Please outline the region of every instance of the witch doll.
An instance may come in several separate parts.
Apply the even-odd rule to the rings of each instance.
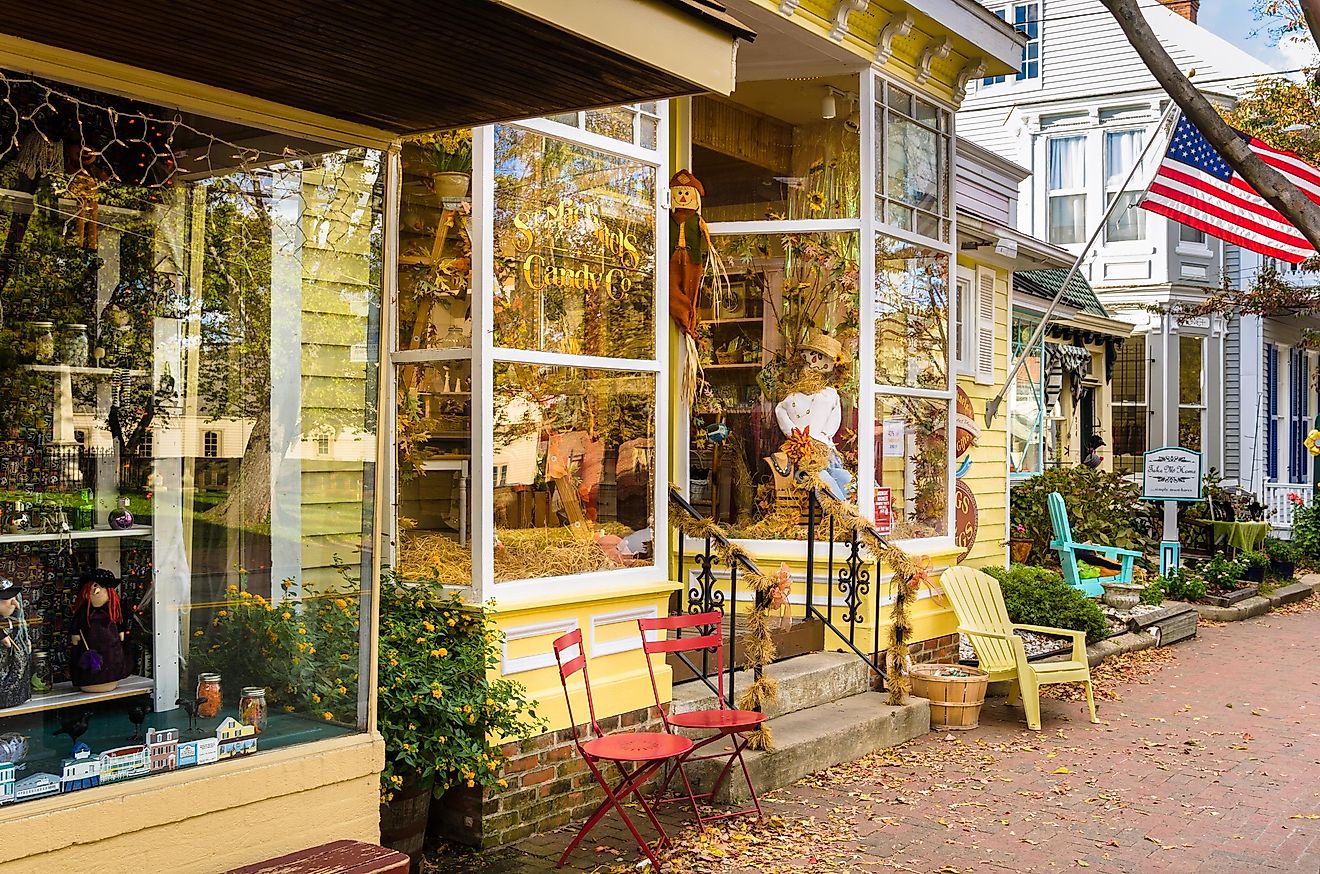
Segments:
[[[0,576],[0,708],[11,707],[26,702],[32,695],[30,660],[33,648],[20,594],[21,586],[10,580]]]
[[[128,675],[124,644],[128,624],[120,604],[118,589],[120,582],[109,570],[99,568],[80,577],[80,587],[68,625],[70,637],[70,673],[74,687],[85,692],[103,692],[115,689],[119,681]]]

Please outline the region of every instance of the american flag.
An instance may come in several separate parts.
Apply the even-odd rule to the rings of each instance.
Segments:
[[[1166,153],[1139,206],[1253,251],[1296,264],[1316,254],[1306,238],[1228,165],[1191,122],[1180,116]],[[1291,152],[1274,149],[1257,139],[1239,131],[1251,150],[1296,185],[1313,200],[1320,201],[1320,171]]]

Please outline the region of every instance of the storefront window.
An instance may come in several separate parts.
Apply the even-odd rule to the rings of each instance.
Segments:
[[[951,223],[950,165],[951,161],[951,113],[893,84],[877,81],[878,104],[875,119],[877,216],[879,221],[934,239],[949,241]]]
[[[876,345],[875,381],[879,384],[902,387],[947,390],[949,386],[949,254],[886,236],[876,236],[876,295],[875,299]]]
[[[655,359],[655,268],[656,174],[654,166],[603,153],[511,125],[495,128],[495,231],[494,344],[514,349],[634,359]]]
[[[1016,474],[1035,474],[1043,471],[1045,450],[1044,441],[1045,408],[1044,389],[1043,340],[1038,340],[1034,347],[1027,347],[1039,323],[1040,318],[1015,311],[1012,329],[1013,353],[1015,360],[1020,357],[1024,360],[1016,375],[1010,396],[1009,430],[1010,472]]]
[[[562,113],[547,118],[552,121],[583,129],[589,132],[651,150],[657,149],[661,121],[658,103],[654,100],[641,103],[607,107],[577,112]]]
[[[855,76],[814,79],[807,82],[757,82],[740,84],[732,100],[705,96],[692,99],[692,171],[704,184],[703,215],[710,222],[858,218],[860,208],[858,82]],[[832,107],[833,118],[822,119],[822,104]]]
[[[362,590],[371,584],[376,377],[381,271],[381,154],[365,150],[341,151],[105,95],[0,71],[8,105],[43,109],[6,114],[0,125],[1,232],[12,255],[0,263],[1,351],[8,383],[0,399],[0,504],[0,628],[11,645],[0,649],[0,799],[21,801],[361,730],[368,714]]]
[[[655,374],[502,363],[496,366],[494,388],[494,500],[496,529],[495,580],[500,581],[566,576],[651,563],[651,521],[656,489],[655,428]]]
[[[899,539],[945,535],[948,530],[949,465],[947,427],[949,401],[941,399],[878,396],[876,400],[876,450],[877,516],[892,519],[891,535]]]
[[[1145,335],[1135,335],[1125,341],[1119,350],[1114,367],[1112,389],[1113,398],[1114,470],[1119,473],[1140,474],[1144,467],[1144,453],[1148,448],[1148,412],[1147,387],[1148,365]]]

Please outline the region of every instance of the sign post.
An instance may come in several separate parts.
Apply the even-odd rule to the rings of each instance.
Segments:
[[[1181,447],[1164,447],[1144,453],[1142,499],[1164,501],[1164,517],[1162,537],[1160,545],[1160,573],[1165,576],[1171,568],[1176,569],[1180,563],[1180,548],[1177,524],[1177,502],[1202,500],[1202,456],[1199,452]]]

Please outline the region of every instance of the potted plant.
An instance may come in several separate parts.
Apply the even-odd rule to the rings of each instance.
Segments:
[[[1272,578],[1280,580],[1291,580],[1294,575],[1297,563],[1301,556],[1300,551],[1291,541],[1266,536],[1263,549],[1269,559],[1268,575]]]
[[[1244,550],[1238,555],[1238,560],[1244,567],[1242,579],[1259,585],[1264,582],[1266,571],[1270,562],[1269,556],[1264,551]]]
[[[1018,523],[1013,524],[1009,543],[1011,560],[1015,562],[1026,562],[1031,550],[1032,541],[1024,524]]]
[[[470,128],[446,131],[428,136],[418,140],[436,194],[444,207],[455,208],[468,192],[472,170],[472,136]]]
[[[501,772],[506,760],[499,743],[545,730],[521,684],[495,676],[500,660],[500,638],[490,607],[465,604],[436,581],[406,582],[386,572],[380,587],[378,723],[386,749],[381,781],[381,842],[416,858],[420,855],[432,798],[455,786],[475,790],[506,788]]]

